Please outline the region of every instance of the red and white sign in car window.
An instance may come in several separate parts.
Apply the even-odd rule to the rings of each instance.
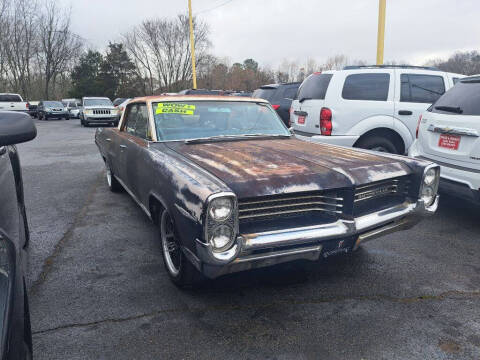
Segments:
[[[304,125],[305,123],[305,116],[298,116],[297,121],[298,124]]]
[[[438,146],[442,148],[444,148],[452,150],[458,150],[459,145],[461,137],[462,136],[446,134],[441,134],[439,140]]]

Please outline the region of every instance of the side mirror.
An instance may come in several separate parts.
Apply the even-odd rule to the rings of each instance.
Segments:
[[[293,127],[289,127],[288,130],[290,133],[290,134],[294,135],[295,133],[294,132],[294,128]]]
[[[0,112],[0,146],[12,145],[29,141],[35,138],[37,134],[37,130],[33,121],[29,115],[25,113],[2,111],[4,112]]]

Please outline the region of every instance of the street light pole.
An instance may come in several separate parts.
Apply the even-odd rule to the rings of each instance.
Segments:
[[[384,46],[385,24],[386,2],[386,0],[379,0],[379,12],[378,25],[377,48],[377,62],[376,60],[377,65],[383,65],[384,59]]]
[[[194,89],[198,88],[197,87],[196,76],[195,52],[194,41],[193,24],[192,15],[192,11],[191,0],[188,0],[189,13],[189,17],[190,37],[191,54],[192,68],[193,88]]]

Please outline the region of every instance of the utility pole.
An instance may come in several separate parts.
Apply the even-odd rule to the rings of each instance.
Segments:
[[[189,17],[190,37],[191,53],[192,69],[193,85],[193,89],[197,89],[196,75],[195,52],[194,41],[193,24],[192,15],[192,11],[191,0],[188,0],[189,13]]]
[[[383,65],[384,59],[384,46],[385,24],[386,2],[386,0],[379,0],[379,11],[378,26],[377,49],[377,59],[376,61],[377,65]]]

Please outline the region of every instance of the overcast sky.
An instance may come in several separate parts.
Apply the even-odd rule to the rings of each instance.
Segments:
[[[210,38],[213,45],[212,53],[221,57],[228,57],[233,62],[242,61],[247,58],[253,58],[261,64],[275,68],[283,59],[298,60],[300,64],[311,57],[322,63],[327,57],[337,54],[345,54],[351,59],[360,59],[375,63],[378,10],[378,0],[192,0],[193,12],[210,25]],[[403,61],[419,65],[432,58],[445,57],[458,50],[480,50],[480,0],[387,0],[387,9],[385,51],[385,60]],[[73,30],[87,40],[87,46],[101,50],[111,41],[120,40],[120,35],[146,18],[161,17],[171,17],[187,11],[187,0],[57,0],[72,8]]]

